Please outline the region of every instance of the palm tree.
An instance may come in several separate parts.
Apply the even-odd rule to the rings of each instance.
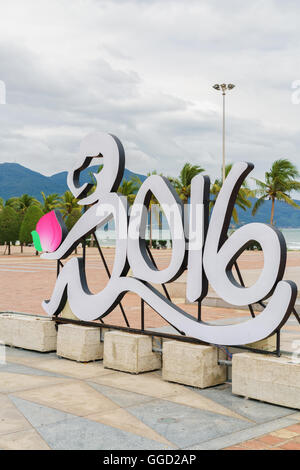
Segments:
[[[132,205],[135,199],[136,195],[137,192],[141,184],[140,178],[136,177],[132,177],[131,179],[127,180],[124,179],[118,189],[118,193],[119,193],[127,197],[127,198],[129,205]]]
[[[41,191],[42,199],[43,197],[42,209],[45,214],[51,211],[57,207],[58,207],[61,201],[61,198],[57,193],[49,194],[47,197],[43,191]]]
[[[34,197],[27,194],[23,194],[22,196],[18,197],[13,197],[7,200],[5,205],[12,207],[18,212],[24,215],[28,208],[33,205],[35,206],[39,206],[41,205],[39,201],[35,198]]]
[[[238,193],[235,205],[239,207],[245,211],[252,206],[252,204],[249,198],[254,195],[254,192],[251,190],[249,188],[246,181],[244,181]],[[223,183],[223,179],[218,177],[211,186],[210,193],[213,197],[210,201],[210,210],[212,209],[216,202],[218,194],[219,194]],[[232,213],[233,220],[237,224],[239,220],[236,207],[235,206]],[[228,164],[225,168],[225,176],[227,177],[232,168],[232,164]]]
[[[15,202],[15,200],[18,198],[12,197],[8,199],[5,202],[4,206],[7,207],[9,206],[10,207],[14,208]]]
[[[300,182],[295,179],[300,177],[300,175],[295,165],[287,159],[278,159],[273,163],[270,171],[265,173],[265,182],[255,179],[257,187],[255,194],[258,198],[252,210],[252,215],[255,215],[260,206],[268,199],[272,201],[270,224],[274,225],[274,216],[275,200],[282,201],[296,208],[300,209],[300,206],[294,202],[290,195],[291,191],[300,191]]]
[[[77,200],[73,195],[71,191],[67,190],[60,199],[58,206],[62,213],[64,221],[72,212],[74,208],[79,208],[79,206],[77,202]]]
[[[180,173],[178,178],[169,177],[170,182],[172,183],[176,190],[180,198],[186,205],[190,197],[191,187],[191,182],[194,177],[201,172],[205,171],[201,166],[197,165],[193,165],[189,163],[185,163]]]

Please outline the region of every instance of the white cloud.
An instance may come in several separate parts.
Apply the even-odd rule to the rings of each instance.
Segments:
[[[292,82],[300,78],[298,69],[300,6],[296,0],[256,0],[246,3],[239,0],[188,0],[133,1],[67,0],[12,0],[0,6],[0,79],[6,83],[8,105],[0,106],[0,161],[15,161],[46,174],[67,169],[75,156],[81,137],[95,129],[115,133],[123,141],[128,157],[127,168],[145,173],[154,169],[167,174],[176,174],[185,161],[201,164],[214,176],[220,173],[221,151],[221,96],[210,87],[216,82],[234,82],[237,86],[227,98],[227,160],[247,160],[256,163],[256,176],[261,177],[275,158],[287,157],[299,164],[298,150],[299,146],[298,127],[300,107],[291,103]]]

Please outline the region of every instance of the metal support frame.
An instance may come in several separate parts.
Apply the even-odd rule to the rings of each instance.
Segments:
[[[149,247],[147,246],[146,245],[147,252],[151,261],[153,264],[156,269],[157,267],[157,265],[153,256]],[[169,294],[165,284],[162,284],[162,287],[166,296],[169,301],[171,301],[171,298]]]
[[[107,264],[103,253],[98,240],[95,232],[93,232],[93,236],[95,241],[100,255],[106,271],[107,275],[109,279],[111,278],[111,274]],[[123,306],[121,302],[119,302],[119,306],[123,317],[127,327],[130,327],[129,321],[128,320]]]
[[[144,331],[145,329],[145,311],[144,309],[145,303],[143,299],[141,299],[141,330]]]
[[[238,265],[236,261],[235,260],[234,266],[237,273],[237,275],[242,286],[242,287],[246,287],[245,286],[240,270]],[[251,314],[252,318],[255,318],[254,310],[252,305],[248,305],[249,310]]]
[[[293,313],[297,320],[300,325],[300,317],[296,310],[295,309],[294,307],[293,309]]]
[[[276,335],[276,354],[279,358],[281,354],[280,341],[281,337],[280,334],[280,330],[281,329],[277,330]]]
[[[145,329],[145,301],[141,298],[141,328],[131,328],[123,306],[121,302],[118,304],[125,322],[126,326],[113,325],[105,323],[101,318],[97,321],[91,322],[67,319],[56,316],[52,318],[57,324],[62,323],[68,323],[112,329],[124,331],[131,333],[136,333],[161,338],[173,339],[180,341],[196,344],[200,344],[205,345],[206,343],[195,338],[191,337],[185,335],[172,325],[179,333],[179,335],[158,332]],[[276,347],[275,351],[268,351],[249,347],[244,345],[239,346],[235,346],[232,348],[239,350],[245,350],[267,355],[275,355],[280,358],[281,352],[281,337],[280,330],[276,330]],[[101,247],[94,231],[93,236],[106,272],[109,279],[111,274]],[[245,284],[237,262],[235,260],[234,265],[239,281],[244,288]],[[198,321],[201,321],[201,303],[200,299],[197,303],[197,317]],[[149,247],[147,247],[147,253],[156,269],[157,265]],[[170,302],[172,300],[165,284],[161,284],[166,297]],[[82,240],[84,265],[86,261],[86,254],[85,239]],[[255,316],[253,305],[248,305],[249,311],[253,319]],[[60,259],[57,262],[57,275],[59,275],[60,267],[64,267]],[[300,317],[294,307],[293,313],[300,325]],[[265,308],[265,302],[259,301],[256,303]],[[220,348],[221,346],[217,345],[213,345]]]

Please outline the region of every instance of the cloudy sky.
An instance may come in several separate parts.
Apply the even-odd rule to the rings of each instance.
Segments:
[[[90,131],[99,130],[116,134],[125,146],[128,169],[144,173],[155,170],[175,176],[186,161],[201,165],[213,176],[220,174],[221,154],[221,95],[211,88],[214,83],[232,82],[237,85],[227,98],[227,161],[247,160],[255,163],[255,176],[261,177],[275,158],[286,157],[300,165],[300,103],[300,3],[296,0],[253,0],[246,2],[238,0],[65,0],[0,0],[0,79],[6,83],[7,105],[0,105],[0,162],[17,162],[47,175],[68,169],[76,157],[80,140]]]

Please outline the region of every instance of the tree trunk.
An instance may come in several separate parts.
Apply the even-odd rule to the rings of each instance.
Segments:
[[[150,212],[150,219],[149,236],[149,246],[151,250],[152,248],[152,211],[151,204],[149,208]]]
[[[12,254],[11,253],[11,249],[10,242],[8,242],[8,255]]]
[[[272,200],[271,215],[270,224],[273,225],[274,219],[274,210],[275,200],[273,197]]]
[[[21,252],[22,254],[23,252],[23,243],[20,244]]]

